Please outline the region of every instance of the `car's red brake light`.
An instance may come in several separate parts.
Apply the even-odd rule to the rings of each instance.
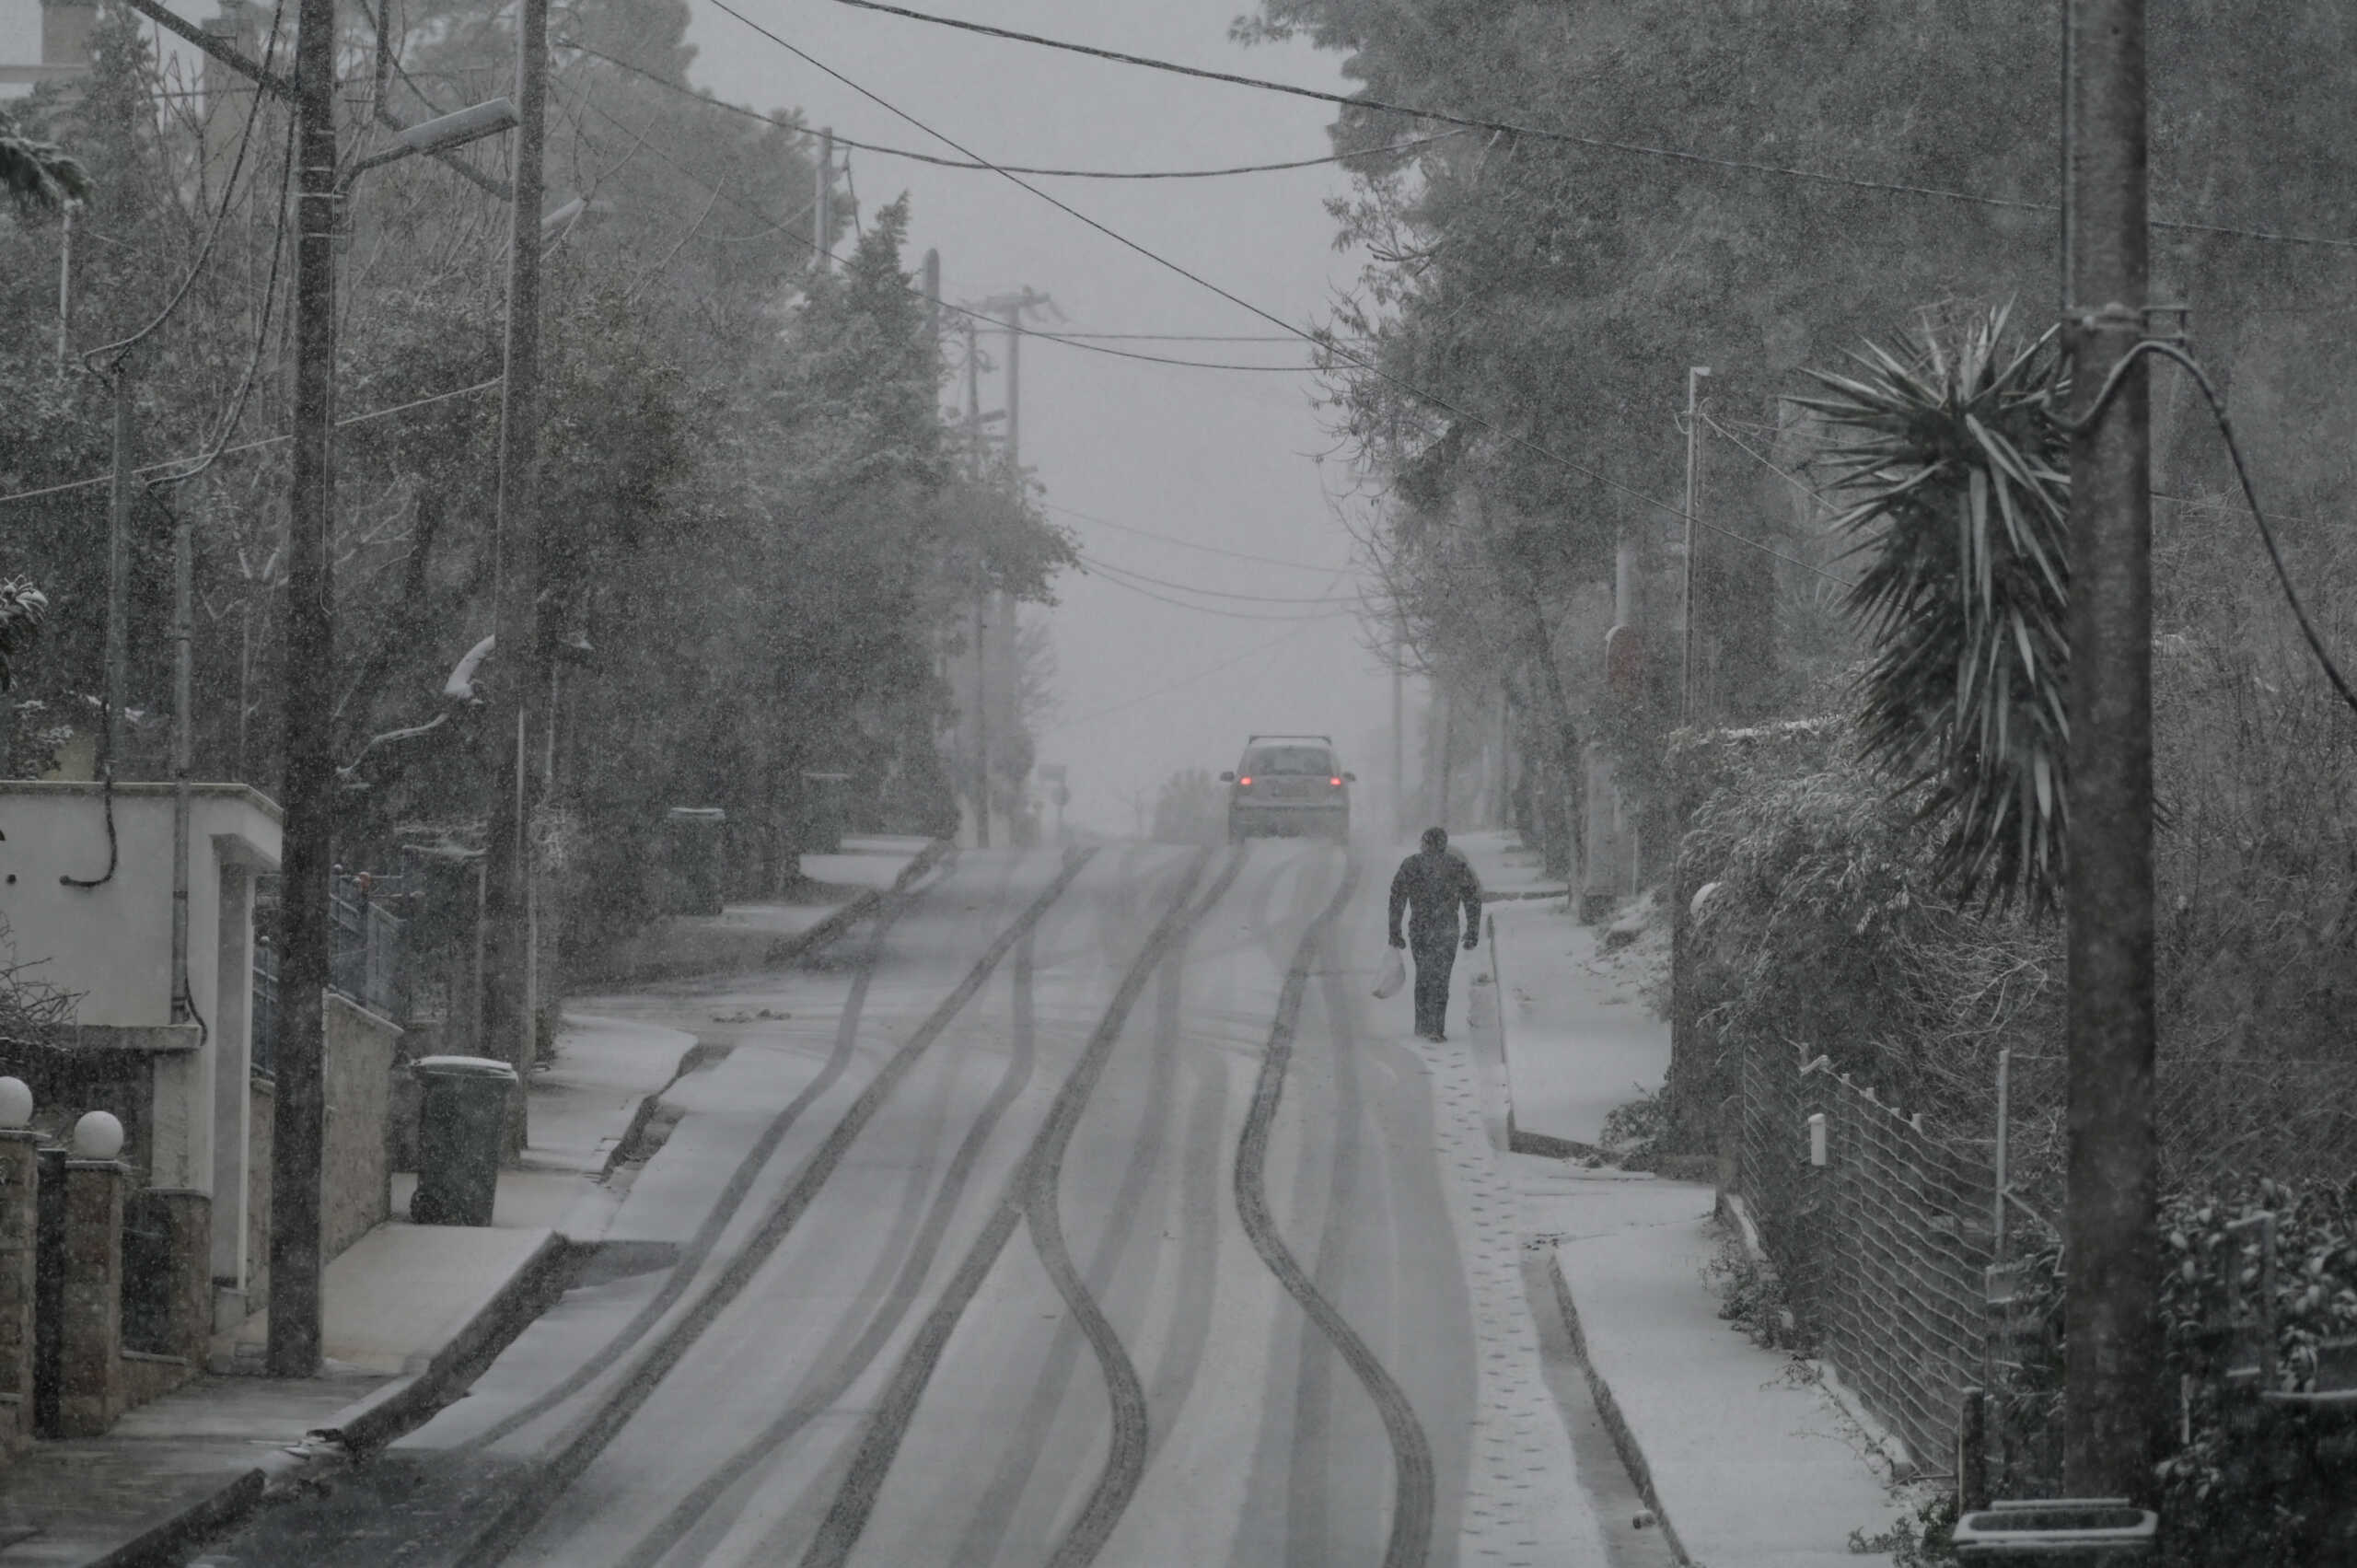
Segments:
[[[1341,787],[1344,781],[1339,776],[1329,778],[1329,784],[1333,787]]]
[[[1251,785],[1252,780],[1250,776],[1247,775],[1239,778],[1238,783],[1239,787],[1248,788]]]

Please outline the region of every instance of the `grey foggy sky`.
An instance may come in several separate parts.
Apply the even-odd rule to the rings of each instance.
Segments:
[[[1351,541],[1327,504],[1315,455],[1331,445],[1311,403],[1315,377],[1155,366],[1031,340],[1023,351],[1022,450],[1053,505],[1201,543],[1333,569],[1340,578],[1177,549],[1054,512],[1091,553],[1147,575],[1232,593],[1300,597],[1355,591]],[[1132,827],[1131,798],[1182,767],[1230,768],[1248,730],[1329,731],[1367,785],[1380,787],[1376,752],[1388,713],[1388,678],[1364,650],[1355,617],[1305,622],[1231,619],[1164,605],[1097,577],[1065,575],[1053,610],[1058,708],[1039,743],[1039,761],[1071,765],[1072,822],[1117,832]],[[990,160],[1063,167],[1169,169],[1308,157],[1329,153],[1327,106],[942,29],[819,0],[731,0],[740,11]],[[1273,332],[1267,323],[1124,249],[999,177],[854,152],[852,173],[864,212],[911,195],[911,267],[929,246],[942,251],[945,296],[963,301],[1028,285],[1052,296],[1073,331]],[[1272,313],[1303,324],[1320,319],[1358,259],[1336,252],[1323,199],[1347,191],[1347,176],[1333,167],[1199,181],[1034,180],[1079,210]],[[1243,0],[1178,0],[1113,9],[1067,0],[924,0],[918,9],[1316,87],[1346,88],[1334,59],[1299,44],[1241,49],[1225,36]],[[947,149],[709,5],[694,4],[692,83],[761,110],[801,109],[810,122],[863,141],[941,154]],[[1301,365],[1307,355],[1283,343],[1134,343],[1115,345],[1189,358]],[[1144,695],[1282,636],[1277,647],[1159,696]],[[1340,495],[1349,478],[1338,456],[1325,464],[1322,482]],[[1283,614],[1292,608],[1237,601],[1236,611]],[[1001,406],[996,388],[985,382],[983,407]]]

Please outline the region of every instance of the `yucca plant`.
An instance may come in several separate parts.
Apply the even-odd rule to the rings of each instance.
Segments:
[[[2008,311],[1994,308],[1948,329],[1927,325],[1905,359],[1869,343],[1851,374],[1810,373],[1826,393],[1801,401],[1830,425],[1827,456],[1848,506],[1834,522],[1868,563],[1849,594],[1848,610],[1864,623],[1874,651],[1859,685],[1862,752],[1902,791],[1921,794],[1921,819],[1938,829],[1937,869],[1962,898],[2049,909],[2060,896],[2066,836],[2068,509],[2067,365],[2052,331],[2025,343],[2007,333]]]
[[[5,693],[12,685],[15,662],[37,637],[49,605],[45,596],[29,582],[13,578],[0,581],[0,693]]]
[[[6,111],[0,110],[0,190],[12,199],[20,211],[52,210],[70,201],[86,200],[94,189],[84,166],[54,144],[21,134]]]

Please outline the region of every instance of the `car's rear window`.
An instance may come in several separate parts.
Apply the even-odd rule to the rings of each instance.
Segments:
[[[1333,771],[1332,753],[1324,747],[1304,745],[1300,746],[1270,746],[1256,748],[1248,752],[1241,771],[1247,774],[1330,774]]]

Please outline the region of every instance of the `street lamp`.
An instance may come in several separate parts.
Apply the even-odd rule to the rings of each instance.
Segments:
[[[415,156],[439,154],[516,127],[521,119],[510,99],[502,96],[446,115],[439,116],[401,130],[395,134],[398,145],[357,161],[340,180],[339,194],[347,193],[362,172]]]
[[[551,248],[565,239],[583,217],[608,215],[614,211],[613,203],[606,200],[576,196],[546,215],[541,220],[540,238],[544,248]]]
[[[401,130],[398,144],[336,176],[333,0],[299,0],[297,94],[299,192],[294,311],[296,369],[284,609],[284,742],[280,971],[283,995],[276,1067],[270,1256],[272,1291],[267,1362],[277,1376],[310,1376],[320,1366],[322,1278],[320,1188],[324,1152],[324,995],[332,979],[329,894],[334,830],[332,557],[328,540],[333,514],[335,254],[344,242],[338,215],[356,178],[372,168],[420,154],[437,154],[520,124],[517,110],[503,98]]]

